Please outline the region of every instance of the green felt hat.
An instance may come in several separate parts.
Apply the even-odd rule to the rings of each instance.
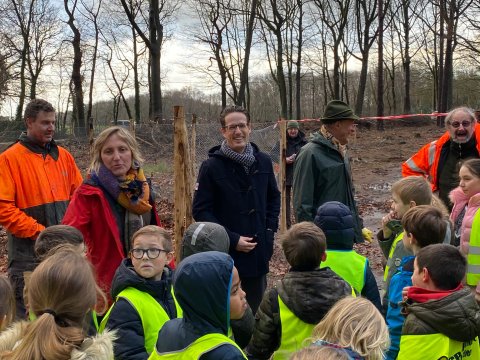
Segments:
[[[298,122],[294,120],[289,120],[291,121],[288,121],[287,125],[287,129],[292,128],[300,129],[299,128],[299,124]]]
[[[323,116],[321,119],[322,123],[327,124],[331,124],[341,120],[346,120],[348,119],[353,120],[357,120],[360,118],[353,113],[352,109],[344,102],[339,100],[331,100],[327,105]]]

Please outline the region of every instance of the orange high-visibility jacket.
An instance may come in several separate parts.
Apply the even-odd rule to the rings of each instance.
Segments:
[[[425,145],[415,154],[402,164],[402,177],[413,176],[424,176],[430,183],[433,191],[437,190],[438,186],[438,167],[442,149],[446,143],[450,140],[450,135],[447,130],[440,138]],[[475,130],[474,135],[476,139],[476,148],[480,155],[480,124],[476,123],[475,126]]]
[[[9,264],[12,260],[27,261],[32,261],[34,241],[39,232],[48,226],[60,224],[72,194],[82,181],[82,177],[71,154],[65,149],[58,147],[58,158],[55,154],[44,154],[33,151],[19,141],[0,155],[0,224],[6,228],[9,236],[8,248]]]

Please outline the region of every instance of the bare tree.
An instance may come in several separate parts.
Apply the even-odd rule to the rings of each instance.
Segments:
[[[158,122],[163,120],[162,92],[161,83],[161,54],[163,45],[165,40],[164,27],[165,24],[178,8],[180,4],[178,0],[149,0],[149,7],[148,30],[148,37],[145,30],[141,29],[135,14],[132,10],[132,8],[127,0],[121,0],[122,6],[129,21],[146,46],[149,50],[150,59],[149,76],[150,89],[151,119]]]
[[[0,104],[7,94],[9,81],[10,81],[10,74],[8,70],[8,66],[6,61],[5,56],[0,53]],[[1,105],[0,108],[1,110]]]
[[[11,29],[18,29],[21,41],[18,41],[14,36],[17,32],[13,32],[13,36],[5,31],[3,35],[9,43],[19,54],[19,71],[18,80],[19,78],[18,103],[15,118],[16,121],[21,121],[23,117],[23,107],[27,90],[27,81],[26,77],[27,65],[27,59],[30,48],[29,47],[29,43],[34,11],[34,1],[32,1],[25,3],[13,0],[10,0],[6,7],[4,4],[2,13],[4,14],[6,22],[11,25]]]
[[[117,89],[118,99],[122,100],[126,110],[128,118],[131,119],[132,115],[128,102],[124,94],[125,85],[129,76],[129,70],[127,66],[126,70],[126,74],[123,78],[119,79],[117,74],[120,73],[112,64],[112,59],[113,49],[107,42],[106,45],[109,51],[106,55],[105,59],[111,75]],[[117,108],[117,116],[118,114],[118,106]],[[114,97],[114,101],[117,97]],[[116,117],[113,119],[117,119]]]
[[[384,60],[383,53],[384,22],[384,0],[378,0],[378,17],[379,21],[378,30],[378,53],[377,86],[377,116],[382,117],[384,114],[384,101],[383,97],[384,93],[384,79],[383,64]],[[384,125],[383,120],[377,120],[377,127],[380,131],[384,129]]]
[[[365,93],[367,82],[367,75],[368,71],[370,50],[375,42],[379,29],[374,27],[378,15],[377,10],[378,5],[377,0],[359,0],[354,2],[355,16],[355,34],[357,39],[359,54],[358,56],[356,51],[351,51],[352,56],[361,61],[361,65],[360,76],[358,84],[355,106],[355,114],[361,114],[363,110],[363,105],[365,97]]]
[[[284,118],[288,118],[288,112],[287,89],[284,68],[285,45],[286,41],[284,34],[287,24],[292,18],[296,4],[289,0],[269,0],[264,2],[260,2],[258,14],[261,26],[262,39],[266,45],[267,56],[271,74],[278,88],[280,99],[281,111],[280,115]],[[273,69],[272,64],[275,64],[275,69]]]
[[[98,0],[89,4],[85,0],[81,0],[84,10],[84,17],[88,19],[93,26],[93,40],[94,38],[93,45],[90,76],[90,83],[88,97],[87,115],[87,119],[92,118],[93,96],[94,87],[95,81],[95,74],[97,61],[97,57],[99,41],[99,35],[100,31],[99,26],[99,16],[100,10],[102,6],[102,0]]]
[[[71,41],[73,49],[73,58],[71,79],[72,79],[71,85],[73,109],[72,110],[72,119],[74,124],[79,128],[81,133],[85,133],[86,129],[84,102],[82,68],[83,54],[81,46],[81,35],[80,30],[76,23],[75,13],[78,5],[77,0],[73,0],[70,5],[70,0],[64,0],[64,7],[68,18],[67,22],[73,34]]]
[[[251,0],[250,11],[248,15],[248,25],[246,30],[245,51],[243,66],[240,77],[240,84],[236,104],[245,106],[249,107],[246,100],[246,95],[245,97],[248,82],[249,66],[250,56],[253,38],[255,24],[256,14],[256,10],[258,6],[259,0]]]
[[[333,61],[333,96],[336,100],[341,98],[340,89],[340,83],[341,55],[341,50],[340,48],[344,42],[345,33],[351,12],[352,0],[312,0],[318,11],[318,15],[328,31],[332,41]]]

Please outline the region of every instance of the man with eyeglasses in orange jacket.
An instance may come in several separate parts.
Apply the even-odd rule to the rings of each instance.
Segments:
[[[437,191],[440,198],[451,211],[452,205],[448,197],[451,190],[458,186],[459,182],[458,176],[459,166],[459,162],[465,159],[480,157],[480,129],[476,132],[476,128],[480,126],[476,121],[473,110],[467,107],[457,107],[450,111],[445,118],[446,131],[440,138],[425,145],[415,154],[402,164],[402,176],[424,176],[430,183],[432,187],[432,191]]]

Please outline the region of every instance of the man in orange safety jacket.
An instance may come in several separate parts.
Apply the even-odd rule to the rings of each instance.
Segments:
[[[445,118],[446,131],[440,138],[425,145],[415,154],[402,164],[402,176],[424,176],[431,184],[433,191],[437,191],[440,198],[448,207],[451,210],[452,205],[448,196],[451,190],[458,186],[459,182],[458,175],[458,163],[463,159],[480,157],[480,124],[477,124],[473,111],[466,107],[459,107],[450,111]]]
[[[17,318],[25,318],[26,314],[23,298],[24,272],[33,270],[36,262],[34,254],[34,243],[39,233],[48,226],[60,224],[72,194],[82,181],[82,176],[72,156],[68,151],[57,145],[53,139],[55,128],[55,111],[52,105],[43,99],[33,99],[26,107],[24,117],[26,131],[21,134],[18,140],[0,155],[0,224],[7,230],[8,240],[8,274],[15,291],[17,314]]]

